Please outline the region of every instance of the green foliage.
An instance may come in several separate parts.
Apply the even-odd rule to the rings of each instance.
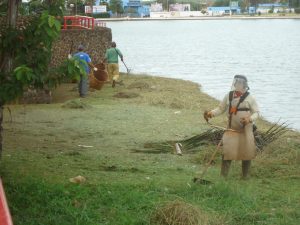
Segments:
[[[296,14],[300,14],[300,8],[295,8],[295,12]]]
[[[213,5],[213,6],[218,7],[225,6],[229,6],[230,0],[218,0],[214,2]]]
[[[0,3],[0,15],[6,13],[7,11],[7,1],[9,0],[2,0]]]
[[[122,0],[111,0],[110,3],[110,10],[114,13],[123,13],[123,11]]]
[[[20,96],[27,87],[40,88],[49,87],[47,88],[52,88],[68,77],[77,77],[78,79],[80,73],[85,73],[82,68],[83,64],[73,59],[67,60],[60,66],[57,68],[49,68],[51,60],[51,51],[53,42],[60,36],[61,23],[54,17],[62,14],[60,1],[55,1],[50,6],[42,5],[43,7],[48,9],[39,14],[32,16],[29,24],[24,26],[15,28],[9,27],[3,27],[1,31],[0,50],[2,60],[7,54],[13,57],[13,71],[7,73],[1,72],[0,75],[1,85],[0,98],[0,102],[4,103],[8,101],[11,101]]]
[[[97,14],[93,14],[93,17],[96,18],[110,18],[110,14],[107,12],[103,13]]]

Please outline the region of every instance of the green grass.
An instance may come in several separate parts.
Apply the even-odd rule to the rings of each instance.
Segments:
[[[234,161],[227,181],[219,178],[220,162],[220,155],[217,156],[216,164],[208,170],[205,179],[212,181],[212,185],[193,184],[192,178],[200,174],[204,166],[204,159],[210,156],[216,146],[201,147],[196,154],[185,154],[181,157],[173,154],[155,154],[135,153],[134,150],[143,150],[144,143],[181,139],[197,134],[209,128],[202,119],[202,112],[217,105],[217,101],[199,91],[199,87],[191,82],[143,76],[124,76],[125,85],[113,89],[107,84],[102,91],[92,92],[88,98],[82,100],[88,108],[76,109],[62,107],[64,102],[77,96],[76,92],[70,91],[75,84],[62,85],[54,94],[55,104],[47,105],[11,105],[13,123],[9,123],[9,113],[5,110],[4,133],[4,151],[0,170],[15,225],[46,225],[50,224],[71,225],[95,225],[99,224],[122,225],[147,225],[156,208],[165,202],[179,199],[198,207],[209,216],[209,224],[252,225],[298,225],[300,218],[300,174],[300,138],[298,133],[291,131],[269,146],[253,161],[251,177],[248,181],[240,180],[241,164]],[[137,93],[140,97],[125,99],[112,97],[119,92]],[[69,178],[82,175],[88,180],[83,184],[74,184],[69,182]],[[266,130],[271,124],[261,120],[257,122],[260,130]],[[224,126],[226,117],[214,118],[213,123]],[[141,88],[129,88],[132,83],[142,82]],[[94,146],[85,148],[78,145]]]

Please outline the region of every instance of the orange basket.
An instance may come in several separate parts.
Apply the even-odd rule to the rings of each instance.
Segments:
[[[98,79],[96,80],[103,81],[107,81],[108,79],[108,75],[106,71],[104,70],[99,70],[98,68],[98,71],[93,71],[94,76]]]
[[[101,81],[96,78],[93,72],[91,72],[89,82],[89,86],[94,89],[100,90],[103,86],[105,82],[106,81]]]

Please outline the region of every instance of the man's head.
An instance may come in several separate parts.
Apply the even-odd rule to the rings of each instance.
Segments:
[[[112,42],[111,45],[111,47],[115,48],[116,47],[116,43],[114,42]]]
[[[242,75],[235,75],[234,78],[233,82],[232,89],[236,91],[246,92],[249,88],[248,86],[248,82],[246,76]]]
[[[83,45],[81,43],[78,47],[78,51],[83,51],[85,49]]]

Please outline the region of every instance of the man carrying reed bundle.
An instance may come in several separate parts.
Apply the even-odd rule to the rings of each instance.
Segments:
[[[92,63],[92,61],[89,55],[85,52],[84,51],[85,48],[81,43],[78,47],[78,52],[73,55],[73,57],[74,58],[78,60],[81,60],[86,63],[84,64],[81,62],[84,68],[86,74],[81,74],[80,76],[80,80],[78,86],[79,93],[80,97],[84,98],[87,96],[89,87],[89,79],[90,67],[93,68],[94,71],[97,71],[97,69]],[[72,56],[70,55],[69,56],[70,59]]]
[[[222,138],[223,151],[222,158],[221,174],[223,177],[227,177],[232,160],[242,160],[242,178],[247,178],[250,169],[251,161],[256,155],[256,147],[253,132],[253,122],[259,117],[259,110],[255,99],[248,91],[249,89],[246,76],[241,75],[236,75],[234,78],[231,91],[226,95],[218,107],[210,111],[204,111],[204,117],[206,121],[227,111],[228,119],[228,130],[225,131]]]

